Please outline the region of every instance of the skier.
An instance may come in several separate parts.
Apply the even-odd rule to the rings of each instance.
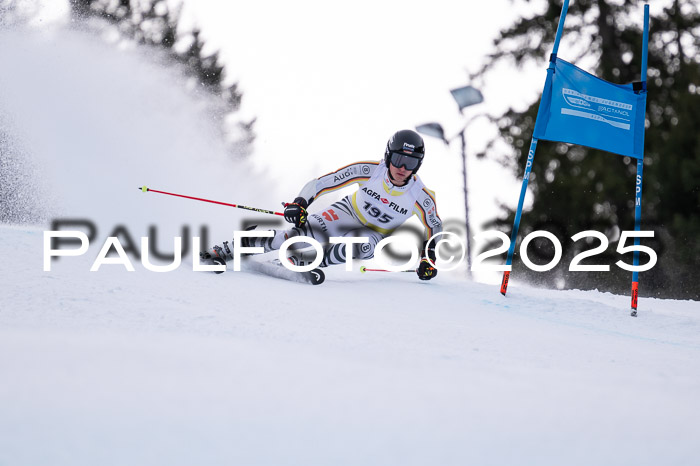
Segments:
[[[283,218],[295,226],[288,230],[274,230],[274,236],[267,238],[256,237],[242,238],[242,246],[264,248],[265,252],[279,249],[286,239],[297,236],[311,237],[324,245],[324,257],[320,267],[345,263],[347,255],[346,245],[341,243],[328,244],[328,237],[369,237],[369,242],[352,244],[352,253],[355,259],[369,259],[373,257],[375,246],[413,215],[417,215],[425,228],[425,240],[421,249],[421,259],[417,272],[419,280],[429,280],[437,276],[437,271],[428,260],[435,261],[435,242],[427,243],[433,235],[442,231],[442,223],[437,213],[434,192],[427,189],[416,173],[422,164],[425,152],[424,144],[420,135],[410,130],[400,130],[388,140],[383,161],[367,161],[357,162],[308,182],[293,202],[286,205]],[[307,207],[320,196],[350,185],[359,183],[360,189],[338,201],[318,214],[308,214]],[[233,258],[227,241],[221,246],[214,246],[210,253],[202,253],[202,258],[212,263],[224,264]],[[296,265],[303,265],[307,261],[297,242],[290,249],[293,253],[289,260]]]

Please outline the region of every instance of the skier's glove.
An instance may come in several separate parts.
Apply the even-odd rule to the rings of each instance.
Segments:
[[[297,197],[292,204],[291,202],[285,206],[284,215],[285,220],[293,224],[297,227],[301,227],[306,223],[307,219],[307,213],[306,209],[308,205],[307,201],[301,197]]]
[[[432,244],[426,248],[427,242],[428,241],[424,242],[421,254],[421,261],[417,270],[417,275],[420,280],[429,280],[433,278],[437,275],[438,271],[430,262],[435,263],[436,257],[434,248],[434,244]]]

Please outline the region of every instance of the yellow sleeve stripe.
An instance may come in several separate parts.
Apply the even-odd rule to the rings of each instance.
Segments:
[[[419,215],[418,216],[422,224],[425,226],[426,230],[426,239],[429,239],[433,234],[433,229],[429,226],[427,222],[425,210],[422,207],[417,201],[414,205],[419,208],[417,210]]]
[[[437,211],[437,204],[435,199],[435,195],[433,191],[426,189],[428,188],[423,188],[422,190],[428,195],[433,202],[435,209],[435,214],[437,218],[441,220],[441,219]]]
[[[428,188],[423,188],[422,190],[429,196],[435,205],[436,206],[437,204],[435,198],[434,192],[427,189]]]
[[[326,188],[323,189],[318,192],[315,197],[317,197],[330,192],[340,189],[349,185],[353,183],[357,183],[369,180],[369,177],[358,177],[347,180],[339,185]]]
[[[361,161],[359,162],[354,162],[345,166],[342,167],[332,172],[330,172],[320,177],[319,178],[319,179],[324,177],[338,172],[344,170],[344,169],[353,165],[361,164],[378,165],[379,165],[379,162],[375,161]]]

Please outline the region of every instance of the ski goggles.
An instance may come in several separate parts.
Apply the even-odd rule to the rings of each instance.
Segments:
[[[422,158],[417,157],[413,155],[409,155],[401,152],[391,152],[390,157],[390,163],[394,166],[398,168],[404,168],[407,170],[413,170],[417,169],[421,162]]]

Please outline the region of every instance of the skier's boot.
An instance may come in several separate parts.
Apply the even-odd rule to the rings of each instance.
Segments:
[[[271,242],[271,239],[265,238],[246,237],[242,237],[240,241],[242,247],[263,247],[263,244],[266,240]],[[248,227],[243,231],[251,231],[256,229],[258,225],[252,225]]]
[[[216,245],[212,247],[211,251],[200,252],[200,257],[203,262],[208,265],[224,265],[225,267],[227,261],[233,260],[233,256],[231,250],[230,250],[228,241],[224,241],[221,246]],[[217,271],[214,273],[223,273],[223,271]]]

